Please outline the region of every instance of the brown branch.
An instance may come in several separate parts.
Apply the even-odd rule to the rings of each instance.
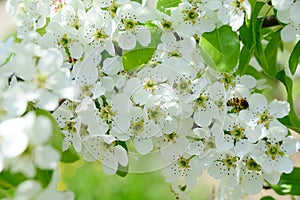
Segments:
[[[280,25],[278,21],[277,20],[274,15],[270,15],[272,16],[268,16],[263,19],[262,28],[265,28],[275,26]],[[261,17],[260,19],[262,19]]]

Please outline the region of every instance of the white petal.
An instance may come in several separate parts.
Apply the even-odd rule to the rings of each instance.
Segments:
[[[280,178],[280,176],[278,172],[266,173],[265,171],[263,174],[264,179],[270,183],[271,184],[277,184],[279,182]]]
[[[17,188],[15,194],[15,198],[18,199],[34,199],[34,198],[38,192],[42,190],[42,188],[39,182],[31,180],[29,180],[22,182]]]
[[[56,107],[57,109],[59,97],[53,93],[47,90],[43,90],[40,94],[40,96],[38,100],[37,105],[41,108],[46,110],[51,111],[55,110]]]
[[[121,165],[126,166],[128,165],[128,156],[126,151],[122,146],[118,145],[114,147],[116,158],[117,156],[118,161]]]
[[[276,99],[274,99],[271,103],[270,101],[269,107],[269,111],[270,115],[276,118],[281,118],[287,115],[288,115],[288,114],[290,110],[290,106],[288,102],[284,101],[279,101]]]
[[[288,42],[293,41],[296,37],[296,32],[295,28],[294,28],[289,24],[290,25],[286,25],[281,31],[281,37],[284,42]]]
[[[213,177],[217,179],[219,179],[225,176],[227,172],[227,167],[222,163],[218,161],[214,161],[216,162],[212,163],[208,169],[209,174]]]
[[[256,194],[262,190],[263,182],[263,180],[261,176],[255,172],[251,172],[247,174],[243,177],[243,183],[242,181],[243,187],[246,193],[251,194]]]
[[[231,149],[234,145],[234,141],[231,135],[225,135],[223,139],[220,140],[220,138],[216,144],[217,149],[221,151],[227,151]]]
[[[111,101],[112,107],[117,113],[118,114],[126,114],[124,115],[128,114],[130,109],[132,105],[131,106],[131,102],[128,95],[124,94],[118,94],[112,97],[112,103]]]
[[[18,156],[26,150],[29,140],[27,135],[21,127],[19,128],[16,126],[21,126],[19,120],[10,119],[10,120],[5,121],[1,124],[0,129],[0,133],[1,139],[2,139],[0,148],[1,150],[2,155],[7,158],[13,158]]]
[[[105,173],[109,175],[115,174],[118,168],[118,161],[116,157],[109,153],[105,152],[102,158],[102,167]]]
[[[171,165],[167,167],[162,170],[162,174],[166,177],[166,182],[172,183],[173,182],[180,176],[181,170],[178,166],[179,165],[175,164],[172,163]]]
[[[293,136],[289,136],[284,139],[282,144],[282,148],[286,154],[291,155],[297,152],[298,150],[299,141],[294,137]]]
[[[151,41],[151,34],[149,30],[145,27],[140,27],[136,30],[137,38],[138,42],[143,46],[145,46],[149,45],[149,44]]]
[[[239,81],[240,83],[241,84],[246,86],[246,87],[250,89],[251,88],[253,88],[256,84],[256,79],[253,77],[249,75],[245,75],[241,76]]]
[[[212,120],[212,113],[208,110],[197,110],[194,114],[194,120],[196,124],[202,127],[207,127],[211,124]]]
[[[266,108],[267,110],[268,104],[266,97],[264,95],[255,93],[256,94],[251,95],[248,102],[249,102],[249,106],[250,110],[256,111],[257,112],[261,112],[265,111]]]
[[[136,44],[136,36],[131,33],[132,32],[127,31],[123,33],[120,37],[119,42],[119,46],[123,49],[127,50],[131,50],[131,49],[135,48]]]
[[[211,97],[213,101],[217,101],[224,96],[225,92],[225,88],[223,84],[219,82],[215,82],[215,83],[209,86],[209,91],[210,97]]]
[[[242,157],[240,156],[245,156],[251,149],[251,144],[248,140],[244,139],[237,141],[235,145],[234,149],[236,153],[236,155]]]
[[[83,49],[80,43],[76,42],[72,43],[71,43],[69,47],[69,50],[72,58],[79,59],[80,59],[83,53]]]
[[[135,138],[134,141],[134,145],[139,153],[143,155],[149,153],[153,148],[153,143],[151,139],[143,139]]]
[[[291,173],[293,169],[293,163],[289,158],[285,156],[280,156],[282,157],[277,157],[274,162],[274,170],[278,171],[279,172],[287,173]]]
[[[239,116],[242,121],[247,125],[251,127],[255,126],[258,120],[258,119],[255,114],[256,113],[251,112],[253,111],[247,110],[243,110],[239,112]]]
[[[49,145],[45,146],[39,146],[35,149],[34,156],[34,160],[37,166],[41,169],[53,169],[57,168],[60,159],[60,155],[58,151],[51,146]]]
[[[31,143],[35,144],[35,145],[44,143],[48,140],[52,133],[52,125],[50,119],[44,116],[38,116],[36,119],[35,123],[31,132],[30,133],[31,139],[30,137]]]

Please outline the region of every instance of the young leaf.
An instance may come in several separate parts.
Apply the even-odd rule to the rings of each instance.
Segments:
[[[22,182],[26,180],[28,178],[23,175],[24,174],[18,173],[12,173],[8,171],[2,171],[0,174],[0,188],[5,190],[14,189]]]
[[[155,7],[160,11],[164,13],[169,14],[168,8],[176,7],[181,1],[182,0],[156,0],[156,2]]]
[[[146,47],[141,46],[138,43],[135,49],[127,51],[123,51],[122,60],[124,68],[127,71],[131,71],[136,70],[142,67],[150,61],[156,49],[157,44],[160,42],[161,32],[158,28],[152,25],[149,25],[148,28],[150,29],[151,33],[151,43]]]
[[[272,74],[276,74],[277,72],[277,55],[279,47],[282,42],[280,35],[280,30],[279,30],[274,33],[272,38],[266,47],[264,52],[266,57],[268,66],[270,70],[271,72],[272,70]]]
[[[282,173],[279,183],[276,185],[271,185],[271,186],[275,192],[281,195],[288,195],[286,194],[295,195],[300,195],[300,168],[295,167],[292,172],[293,173],[287,174]]]
[[[237,73],[238,74],[245,74],[246,71],[249,65],[250,60],[252,55],[251,53],[246,46],[243,46],[243,47],[240,53],[239,62]]]
[[[124,53],[123,52],[122,60],[124,67],[125,70],[127,71],[131,71],[136,70],[142,67],[143,65],[148,63],[151,59],[155,51],[155,48],[136,48],[132,50]]]
[[[289,61],[289,68],[292,74],[293,75],[294,75],[296,70],[299,63],[300,53],[300,39],[295,46],[290,56]]]
[[[200,46],[203,57],[205,61],[209,65],[214,68],[220,72],[229,72],[233,70],[237,64],[239,56],[240,50],[240,45],[238,35],[228,26],[222,26],[221,28],[217,29],[212,32],[203,34],[200,40]]]

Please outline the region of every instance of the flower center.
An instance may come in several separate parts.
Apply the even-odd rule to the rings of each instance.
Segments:
[[[144,129],[144,119],[139,119],[139,120],[131,122],[130,127],[133,132],[134,137],[135,136],[142,132]]]
[[[168,30],[172,30],[172,22],[168,21],[164,19],[163,19],[161,23],[161,24],[163,28]]]
[[[116,113],[114,112],[113,111],[111,106],[110,105],[106,105],[106,106],[101,107],[100,112],[100,117],[106,121],[107,123],[111,123],[112,121],[113,115],[114,117]]]
[[[115,17],[117,10],[120,6],[121,5],[117,4],[114,0],[111,5],[111,7],[110,5],[107,9],[111,16],[111,17]]]
[[[210,138],[205,139],[204,144],[204,150],[212,149],[216,147],[215,141],[213,137],[208,137]]]
[[[271,121],[273,120],[273,117],[271,117],[268,111],[269,110],[266,110],[262,113],[258,114],[258,119],[259,117],[258,124],[264,124],[264,125],[268,130]]]
[[[233,157],[228,154],[227,154],[225,159],[223,159],[223,163],[225,164],[228,169],[230,169],[232,166],[232,168],[236,168],[237,167],[236,163],[237,159],[236,157]]]
[[[190,23],[195,24],[196,20],[197,19],[199,15],[198,12],[197,12],[195,7],[192,8],[188,10],[184,10],[183,13],[185,14],[184,21]]]
[[[178,160],[178,165],[182,168],[190,168],[189,161],[189,160],[183,157],[180,157]]]
[[[246,167],[249,169],[247,170],[257,171],[261,171],[261,169],[260,165],[259,165],[251,158],[250,158],[245,161]]]
[[[170,134],[167,134],[166,136],[166,140],[169,142],[175,143],[176,142],[176,138],[178,138],[178,135],[174,132]]]
[[[105,34],[104,28],[100,28],[102,29],[97,29],[94,35],[96,39],[99,39],[97,40],[101,41],[109,37],[107,34]]]
[[[233,128],[234,129],[230,131],[230,134],[235,138],[233,139],[237,140],[245,138],[245,133],[244,135],[245,128],[241,127],[239,127],[236,125],[234,125]]]
[[[36,77],[35,78],[34,82],[35,82],[38,88],[45,88],[47,81],[47,76],[39,72],[38,72]]]
[[[161,116],[163,116],[163,112],[162,112],[160,107],[159,106],[155,106],[157,107],[151,109],[150,107],[147,112],[148,114],[148,119],[151,120],[152,120],[156,123],[158,123],[158,120],[159,122]]]
[[[203,95],[201,94],[195,101],[195,106],[194,106],[196,110],[198,107],[206,108],[206,102],[208,101],[209,97],[207,95]]]
[[[131,30],[133,33],[135,30],[135,29],[138,25],[139,24],[135,21],[131,19],[123,19],[121,20],[124,26],[124,29],[127,30]]]
[[[275,160],[277,156],[283,156],[284,154],[284,152],[282,151],[280,151],[280,145],[281,144],[277,143],[273,145],[269,144],[267,147],[267,151],[264,153],[272,158],[272,160]]]
[[[148,91],[154,92],[156,84],[152,79],[148,79],[144,84],[143,88]]]

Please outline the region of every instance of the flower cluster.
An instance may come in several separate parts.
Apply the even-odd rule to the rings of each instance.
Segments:
[[[283,1],[279,0],[272,0],[272,3],[274,7],[277,11],[277,18],[283,23],[287,25],[282,29],[281,33],[281,37],[283,41],[289,42],[294,40],[299,37],[300,33],[300,19],[298,15],[300,7],[300,2],[298,1],[284,0]]]
[[[277,119],[288,115],[290,108],[288,102],[275,100],[268,103],[265,96],[259,93],[260,87],[256,79],[249,75],[238,75],[234,73],[220,73],[204,63],[199,48],[199,39],[203,33],[212,31],[224,25],[230,26],[234,31],[238,30],[250,14],[250,3],[246,0],[216,0],[210,1],[184,0],[176,7],[169,9],[169,15],[128,0],[38,0],[30,1],[12,0],[7,3],[8,10],[17,22],[19,43],[10,40],[0,46],[0,171],[8,170],[14,173],[19,172],[32,179],[38,170],[53,170],[53,177],[47,189],[41,192],[41,186],[35,180],[28,180],[20,184],[16,193],[16,198],[26,193],[27,197],[41,199],[50,194],[61,199],[74,198],[71,192],[62,193],[54,191],[58,180],[58,164],[61,154],[48,142],[53,135],[53,124],[47,116],[39,114],[33,110],[41,109],[51,112],[63,134],[62,151],[68,150],[72,146],[86,161],[101,161],[105,173],[114,174],[123,169],[133,172],[128,165],[132,154],[146,155],[156,152],[162,162],[160,166],[167,182],[172,183],[173,190],[179,195],[187,189],[196,185],[196,180],[206,169],[211,176],[224,182],[229,186],[240,190],[242,194],[257,194],[262,188],[264,180],[276,185],[282,172],[289,173],[294,167],[288,156],[298,152],[299,143]],[[126,69],[127,54],[150,49],[154,50],[145,64]],[[140,53],[133,60],[139,60]]]

